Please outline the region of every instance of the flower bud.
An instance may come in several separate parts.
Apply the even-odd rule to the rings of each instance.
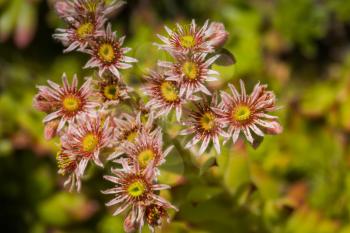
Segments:
[[[211,32],[208,39],[211,43],[211,45],[217,48],[223,46],[227,40],[228,38],[229,33],[226,31],[224,25],[221,23],[216,22],[212,22],[209,26],[209,31]]]
[[[70,11],[71,6],[69,6],[69,4],[65,1],[57,1],[54,6],[57,13],[60,17],[65,18],[63,17],[67,16],[67,12],[68,14],[71,10]]]
[[[57,135],[57,130],[60,120],[54,120],[47,122],[45,125],[44,131],[44,135],[46,140],[50,140],[51,139]]]
[[[161,224],[163,218],[167,217],[167,212],[164,207],[159,205],[152,204],[146,207],[145,215],[146,221],[149,225],[153,227],[162,225]]]
[[[134,232],[138,229],[138,225],[135,220],[132,215],[134,214],[132,212],[129,214],[128,215],[124,221],[124,230],[126,233],[130,233]]]
[[[48,113],[52,112],[53,108],[53,107],[52,103],[43,97],[42,95],[38,94],[34,97],[33,102],[33,107],[39,111],[41,111],[47,113]]]
[[[283,132],[283,128],[279,122],[275,121],[274,121],[269,124],[274,126],[270,128],[266,128],[266,132],[269,134],[275,135],[279,134]]]

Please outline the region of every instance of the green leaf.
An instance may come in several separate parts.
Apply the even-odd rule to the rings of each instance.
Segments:
[[[188,200],[192,202],[202,202],[207,201],[221,193],[223,191],[221,188],[217,187],[213,187],[202,185],[200,186],[194,186],[190,191],[187,196]]]
[[[234,55],[228,50],[224,48],[222,48],[217,54],[221,55],[220,56],[215,62],[216,65],[223,66],[230,66],[236,64],[236,59]]]
[[[206,160],[202,166],[200,168],[199,175],[201,176],[210,168],[216,164],[216,157],[210,157],[210,158]]]
[[[240,154],[231,154],[229,158],[228,165],[225,172],[224,177],[224,183],[227,188],[232,194],[236,193],[241,186],[247,183],[249,183],[250,179],[249,169],[248,165],[247,156]]]

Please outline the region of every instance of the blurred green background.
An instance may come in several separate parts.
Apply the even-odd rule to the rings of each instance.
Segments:
[[[235,55],[237,62],[234,66],[221,67],[215,66],[222,74],[220,81],[212,86],[216,89],[225,89],[228,81],[237,84],[238,79],[244,79],[250,91],[257,81],[268,83],[270,88],[275,91],[282,109],[278,111],[284,130],[283,134],[276,136],[267,136],[259,148],[255,150],[241,142],[233,146],[229,144],[224,147],[223,153],[215,158],[215,152],[210,152],[183,165],[181,158],[183,138],[178,141],[178,149],[173,151],[161,171],[160,182],[172,185],[172,191],[161,193],[181,210],[177,213],[171,213],[173,223],[165,224],[161,232],[226,233],[350,233],[350,227],[350,1],[344,0],[132,0],[111,20],[119,35],[127,34],[126,44],[134,50],[129,54],[140,61],[133,69],[123,72],[125,80],[134,87],[139,86],[146,69],[154,67],[158,58],[163,60],[167,56],[155,48],[151,43],[157,41],[156,33],[164,34],[163,24],[172,25],[176,22],[188,23],[193,18],[201,25],[206,19],[223,22],[231,36],[225,47]],[[0,226],[1,232],[60,233],[110,233],[123,232],[122,227],[123,216],[111,217],[112,209],[107,209],[103,204],[112,197],[102,196],[99,190],[109,188],[111,184],[102,180],[102,174],[107,173],[111,165],[107,165],[105,170],[89,167],[81,194],[69,193],[62,188],[64,178],[58,175],[55,158],[57,140],[46,142],[43,138],[43,115],[32,108],[32,98],[36,92],[35,85],[44,84],[47,79],[59,81],[62,73],[88,75],[93,71],[81,69],[89,57],[78,53],[62,54],[62,46],[51,38],[55,28],[64,26],[53,10],[52,1],[36,0],[0,0]],[[178,128],[166,126],[165,144],[169,146]]]

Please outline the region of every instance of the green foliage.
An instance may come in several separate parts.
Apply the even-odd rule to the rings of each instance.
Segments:
[[[310,0],[297,0],[293,1],[285,0],[279,0],[276,7],[275,11],[274,22],[276,29],[280,31],[289,43],[295,43],[298,45],[300,45],[303,51],[307,55],[313,55],[316,51],[313,42],[317,39],[321,38],[326,33],[327,19],[326,8],[320,4],[316,1]]]

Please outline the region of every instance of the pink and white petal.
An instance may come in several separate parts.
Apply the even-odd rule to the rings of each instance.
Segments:
[[[123,190],[121,187],[115,187],[110,189],[104,190],[102,190],[101,193],[106,194],[117,194],[124,191]]]
[[[204,63],[205,67],[208,67],[216,61],[220,56],[221,55],[216,55],[214,56],[209,59]]]
[[[127,195],[121,197],[119,196],[118,196],[111,200],[104,205],[108,206],[112,206],[120,203],[126,200],[128,197]]]
[[[127,209],[130,205],[130,203],[128,202],[126,202],[116,210],[113,214],[113,216],[119,215],[121,213]]]
[[[109,69],[113,75],[114,74],[118,79],[120,78],[120,74],[118,69],[113,65],[109,67]]]
[[[211,96],[211,92],[207,89],[207,87],[200,83],[199,85],[199,89],[204,93],[210,96]]]
[[[171,146],[170,146],[164,151],[163,156],[164,157],[166,157],[174,147],[172,144]]]
[[[192,146],[196,144],[201,140],[199,138],[195,137],[193,137],[185,146],[186,149],[188,149],[192,147],[194,147]]]
[[[173,34],[173,31],[169,28],[166,26],[164,27],[168,34],[171,35]]]
[[[239,136],[241,130],[240,129],[236,129],[236,131],[235,129],[232,135],[232,140],[234,144],[235,144]]]
[[[264,133],[254,124],[253,124],[249,126],[253,131],[254,133],[262,137],[264,136]]]
[[[241,95],[243,100],[246,100],[247,97],[246,92],[245,85],[243,81],[244,80],[240,80]]]
[[[178,107],[176,107],[176,118],[178,122],[180,122],[182,114],[182,107],[180,106]]]
[[[154,184],[152,187],[152,189],[156,191],[161,190],[170,189],[171,187],[171,186],[164,184]]]
[[[195,132],[195,130],[191,128],[186,128],[188,129],[181,130],[179,133],[179,135],[187,135],[191,134]]]
[[[103,177],[103,178],[117,184],[121,183],[120,182],[120,181],[117,177],[113,176],[106,175],[104,176]]]
[[[49,114],[43,119],[43,123],[46,123],[55,119],[61,116],[61,112],[60,110]]]
[[[207,148],[210,141],[210,137],[205,137],[203,142],[198,153],[200,155],[204,153]]]
[[[214,146],[217,153],[218,154],[220,154],[221,153],[219,140],[218,136],[214,136],[213,141]]]
[[[233,95],[233,97],[235,100],[239,100],[240,99],[240,95],[238,91],[237,90],[234,85],[230,84],[228,84],[229,87]]]
[[[254,141],[253,137],[252,136],[249,128],[247,127],[245,127],[242,129],[245,136],[248,141],[252,144]]]

